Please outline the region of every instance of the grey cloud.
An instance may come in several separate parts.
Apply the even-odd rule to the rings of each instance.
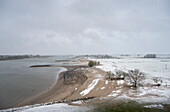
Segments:
[[[169,9],[170,2],[167,0],[139,0],[141,1],[133,0],[108,0],[110,1],[102,0],[59,0],[12,0],[0,0],[0,54],[26,54],[24,53],[33,54],[90,54],[107,53],[111,54],[118,53],[146,53],[150,52],[159,53],[169,53],[170,51],[168,48],[170,40],[169,32],[170,26],[170,7]]]

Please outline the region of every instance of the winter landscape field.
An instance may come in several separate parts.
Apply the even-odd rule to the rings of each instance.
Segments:
[[[0,0],[0,112],[170,112],[170,0]]]

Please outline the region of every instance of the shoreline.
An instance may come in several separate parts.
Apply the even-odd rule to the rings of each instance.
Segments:
[[[107,77],[107,73],[104,68],[100,67],[102,65],[98,65],[98,67],[89,67],[86,65],[77,65],[77,62],[74,66],[74,64],[70,65],[60,65],[62,66],[56,65],[33,65],[29,67],[63,67],[67,69],[68,70],[59,73],[58,78],[58,79],[52,88],[51,88],[47,91],[33,98],[21,103],[20,105],[17,105],[17,107],[29,106],[30,105],[31,106],[35,104],[39,105],[42,104],[48,104],[50,105],[55,103],[53,102],[64,102],[70,105],[75,105],[73,101],[71,100],[77,99],[81,99],[83,100],[81,104],[77,105],[79,106],[83,106],[103,104],[109,101],[113,101],[113,99],[122,100],[121,98],[123,98],[123,100],[132,101],[130,100],[135,101],[139,100],[144,101],[148,99],[146,98],[153,97],[158,98],[163,96],[161,96],[160,95],[153,92],[149,91],[151,88],[155,89],[155,86],[151,87],[147,85],[145,87],[141,86],[139,87],[140,91],[135,90],[126,80],[122,79],[108,79]],[[85,101],[82,99],[92,97],[96,99]],[[82,81],[83,80],[78,80],[78,78],[84,79],[84,73],[86,77],[86,79]],[[79,74],[78,75],[83,77],[77,77],[77,73]],[[149,89],[148,92],[144,92],[147,90],[145,89]],[[68,103],[64,101],[69,101],[69,103]],[[150,101],[148,100],[148,102],[152,102]]]
[[[63,67],[61,67],[60,71],[57,73],[55,83],[54,81],[54,85],[53,83],[50,87],[47,87],[49,88],[44,91],[26,100],[21,102],[22,103],[17,104],[16,107],[20,106],[19,107],[21,106],[19,105],[25,106],[25,103],[29,102],[35,99],[43,94],[44,94],[50,91],[56,84],[59,78],[59,75],[63,72],[67,71],[67,69]],[[57,79],[57,77],[58,77],[58,78]],[[27,105],[27,104],[26,103],[26,105]],[[14,105],[14,107],[15,107],[15,106]],[[12,108],[13,108],[13,107],[12,106]]]
[[[62,66],[54,65],[34,65],[29,67],[59,67],[63,68],[58,72],[60,73],[57,73],[56,77],[58,76],[57,80],[55,82],[50,88],[43,92],[25,101],[24,101],[14,107],[20,107],[28,105],[32,105],[42,103],[51,102],[59,100],[64,100],[67,98],[63,96],[61,96],[59,95],[66,91],[64,90],[66,89],[72,86],[72,88],[75,86],[80,86],[80,84],[75,84],[74,86],[72,85],[63,84],[63,78],[62,78],[65,72],[68,72],[74,69],[80,68],[82,67],[86,67],[88,66],[80,65],[60,65]],[[64,87],[65,89],[63,89]],[[66,96],[68,96],[67,94]]]

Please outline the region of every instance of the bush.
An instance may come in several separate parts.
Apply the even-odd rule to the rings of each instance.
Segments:
[[[107,74],[107,78],[110,79],[113,77],[115,77],[115,73],[114,75],[111,71],[106,72]]]
[[[93,61],[89,61],[88,66],[91,67],[95,65],[95,62]]]
[[[119,78],[123,78],[128,75],[127,74],[127,73],[121,70],[117,70],[116,68],[115,73],[116,71],[116,77]]]
[[[106,76],[107,74],[106,78],[112,80],[124,80],[125,77],[128,76],[128,73],[125,72],[121,70],[117,70],[116,68],[115,73],[115,74],[110,71],[108,72],[107,72]]]

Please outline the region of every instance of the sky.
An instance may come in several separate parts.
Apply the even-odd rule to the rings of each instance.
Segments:
[[[0,54],[24,54],[57,55],[66,55],[91,54],[125,54],[166,53],[170,53],[170,0],[0,0]]]

